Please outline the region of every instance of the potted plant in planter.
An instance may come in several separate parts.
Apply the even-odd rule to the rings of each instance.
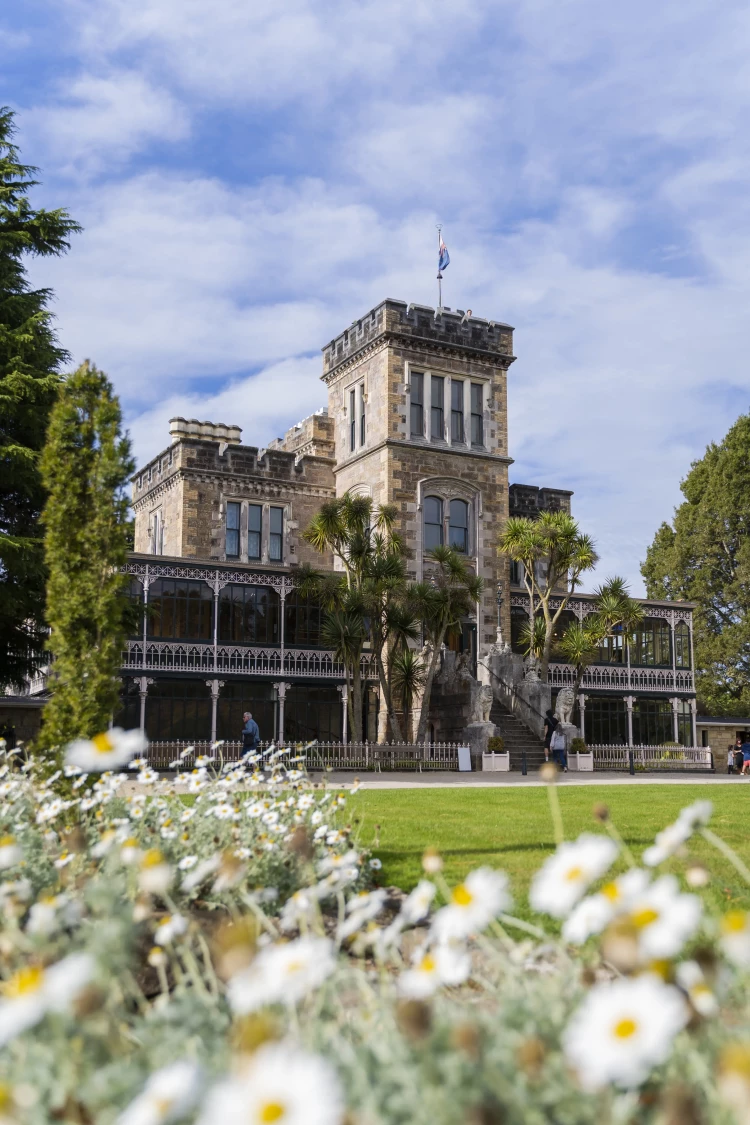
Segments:
[[[509,770],[509,752],[505,752],[504,747],[504,739],[500,736],[492,736],[488,739],[487,748],[487,753],[483,755],[483,760],[482,765],[483,771],[487,770],[504,771]]]
[[[593,772],[593,751],[589,751],[583,738],[577,737],[572,740],[570,749],[569,756],[576,755],[577,769],[580,771]]]

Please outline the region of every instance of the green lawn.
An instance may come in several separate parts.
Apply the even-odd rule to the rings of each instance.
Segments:
[[[428,844],[437,847],[445,859],[445,875],[450,883],[460,880],[470,869],[483,864],[507,870],[522,915],[528,915],[525,900],[530,877],[555,846],[547,792],[542,788],[455,789],[363,790],[350,800],[352,815],[358,822],[359,841],[382,860],[381,883],[411,889],[421,875],[421,855]],[[566,839],[574,839],[581,831],[604,831],[591,814],[595,804],[605,802],[615,825],[637,857],[651,843],[656,832],[675,818],[682,807],[701,797],[709,797],[715,805],[711,826],[750,865],[750,784],[737,779],[737,785],[707,786],[686,785],[558,787]],[[707,865],[713,877],[708,895],[721,910],[730,902],[750,907],[750,890],[725,859],[703,840],[695,838],[689,850]],[[667,870],[683,871],[684,861],[674,859]]]

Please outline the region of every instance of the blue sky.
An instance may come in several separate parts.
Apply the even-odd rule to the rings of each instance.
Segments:
[[[88,356],[109,372],[121,396],[139,460],[149,458],[167,442],[167,419],[178,414],[240,424],[248,443],[261,445],[325,402],[319,347],[385,296],[435,304],[435,222],[442,221],[452,260],[445,279],[444,303],[515,325],[517,358],[509,380],[511,479],[575,489],[574,513],[600,544],[599,577],[622,572],[640,589],[639,563],[659,523],[670,516],[690,463],[750,405],[747,331],[750,302],[750,9],[746,3],[555,0],[378,0],[26,0],[0,14],[0,100],[15,107],[23,157],[43,169],[37,202],[67,208],[86,228],[64,260],[34,264],[34,279],[55,289],[61,339],[76,361]]]

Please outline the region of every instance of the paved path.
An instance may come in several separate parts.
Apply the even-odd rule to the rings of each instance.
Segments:
[[[423,773],[389,771],[381,773],[362,773],[359,777],[362,789],[443,788],[540,787],[545,785],[536,775],[523,776],[519,773],[465,773],[434,771]],[[600,772],[591,774],[568,773],[558,776],[557,785],[565,786],[676,785],[701,786],[723,784],[732,784],[747,788],[750,800],[750,774],[745,780],[736,775],[696,774],[660,776],[652,774],[636,776]],[[344,788],[350,787],[354,779],[353,771],[333,771],[326,775],[329,785]],[[321,775],[316,772],[310,775],[316,781]]]

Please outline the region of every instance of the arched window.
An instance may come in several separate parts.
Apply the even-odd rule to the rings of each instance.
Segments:
[[[468,502],[458,499],[453,499],[450,503],[449,530],[449,542],[451,547],[461,553],[468,554]]]
[[[427,496],[424,501],[424,550],[428,552],[443,545],[443,502],[439,497]]]

